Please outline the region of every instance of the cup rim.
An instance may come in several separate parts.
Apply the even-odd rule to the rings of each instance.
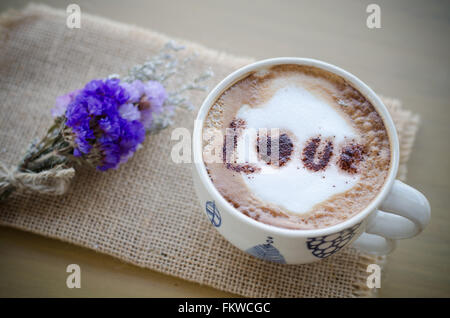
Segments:
[[[252,227],[256,227],[271,234],[287,237],[301,237],[324,236],[339,232],[355,225],[365,220],[371,212],[377,209],[389,192],[397,174],[399,162],[399,141],[393,121],[385,105],[372,89],[354,75],[334,65],[316,59],[293,57],[277,57],[254,62],[238,69],[227,76],[210,92],[200,107],[195,121],[192,140],[193,148],[194,169],[197,171],[200,181],[213,199],[217,201],[228,210],[231,214],[244,223]],[[342,222],[328,227],[316,229],[288,229],[260,222],[244,214],[232,206],[219,192],[209,177],[207,173],[202,154],[202,137],[204,121],[211,106],[228,88],[254,71],[273,66],[291,64],[313,66],[333,73],[342,77],[347,81],[370,101],[382,119],[388,134],[390,144],[391,156],[389,172],[382,188],[374,199],[361,211],[352,217]]]

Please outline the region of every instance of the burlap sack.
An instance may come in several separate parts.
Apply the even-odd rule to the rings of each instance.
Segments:
[[[337,297],[368,296],[372,293],[366,286],[366,266],[371,263],[381,263],[383,259],[360,254],[351,248],[319,263],[299,266],[273,264],[256,259],[235,248],[222,238],[204,216],[197,202],[192,183],[190,166],[186,164],[173,164],[170,158],[171,143],[171,128],[147,139],[143,148],[125,165],[118,170],[104,173],[79,168],[70,193],[60,197],[15,194],[5,203],[0,203],[0,224],[14,227],[90,248],[136,265],[244,296],[269,297]],[[20,12],[8,12],[0,18],[0,160],[11,165],[18,162],[30,140],[45,133],[51,121],[50,110],[57,96],[80,87],[90,79],[104,77],[112,73],[123,73],[131,66],[156,53],[170,39],[157,33],[83,14],[81,29],[67,29],[65,12],[42,6],[31,5]],[[211,88],[227,74],[252,60],[234,57],[190,43],[184,43],[188,48],[180,54],[181,58],[197,53],[197,57],[179,77],[190,78],[210,66],[216,75],[207,83]],[[390,110],[399,133],[401,148],[400,179],[405,177],[407,160],[413,144],[418,118],[403,108],[398,100],[385,98],[385,102]],[[194,113],[183,112],[178,115],[174,127],[192,128]],[[191,101],[198,107],[207,93],[191,93]]]

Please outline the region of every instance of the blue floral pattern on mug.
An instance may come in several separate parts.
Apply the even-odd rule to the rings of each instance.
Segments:
[[[222,220],[221,215],[215,204],[215,201],[206,201],[206,203],[205,207],[207,215],[212,225],[216,227],[220,227],[222,223]]]
[[[358,223],[352,227],[337,233],[319,237],[308,238],[306,243],[309,250],[311,250],[313,255],[319,258],[324,258],[328,257],[341,250],[345,246],[349,243],[354,236],[361,223]]]
[[[246,250],[247,253],[251,255],[260,259],[273,262],[282,264],[286,264],[286,262],[283,256],[279,251],[279,250],[272,245],[274,242],[272,237],[268,236],[265,244],[263,244],[257,245]]]

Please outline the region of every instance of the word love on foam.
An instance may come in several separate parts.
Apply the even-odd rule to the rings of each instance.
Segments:
[[[267,129],[254,129],[250,128],[244,129],[246,123],[241,119],[235,119],[226,130],[225,137],[220,130],[212,129],[205,134],[209,147],[207,145],[204,150],[204,160],[208,163],[225,163],[227,168],[237,172],[241,172],[248,174],[258,172],[262,169],[256,163],[264,162],[265,164],[280,168],[286,165],[291,159],[295,150],[294,143],[289,133],[281,129],[275,128],[270,129],[270,134]],[[314,172],[325,170],[330,163],[335,147],[332,138],[323,138],[319,135],[308,140],[303,148],[300,152],[300,159],[306,169]],[[353,174],[357,172],[359,162],[363,160],[364,154],[363,147],[356,143],[352,142],[346,144],[338,151],[339,157],[336,162],[337,166],[342,170],[348,173]],[[221,152],[221,156],[216,155]]]

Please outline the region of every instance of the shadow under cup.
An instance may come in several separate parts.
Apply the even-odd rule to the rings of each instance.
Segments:
[[[261,259],[284,264],[297,264],[313,262],[335,254],[353,242],[359,237],[365,241],[358,247],[380,254],[386,253],[393,248],[394,241],[380,233],[364,233],[368,227],[382,212],[377,210],[389,193],[394,185],[399,163],[399,142],[393,121],[386,108],[378,96],[366,85],[353,75],[335,66],[317,60],[301,58],[273,58],[248,65],[230,74],[215,87],[206,98],[199,111],[195,122],[193,136],[193,177],[195,189],[203,211],[209,221],[227,240],[240,249],[252,255]],[[225,200],[215,187],[208,175],[202,156],[202,136],[204,121],[210,108],[215,102],[228,88],[256,71],[269,68],[276,65],[287,65],[289,64],[312,66],[333,73],[343,78],[371,102],[383,121],[389,138],[391,154],[389,171],[383,186],[374,199],[361,211],[345,221],[328,227],[311,230],[295,230],[278,227],[257,221],[245,215]],[[415,220],[405,219],[405,220],[414,226]],[[427,222],[426,217],[422,224],[422,229]],[[391,214],[395,217],[403,216]]]

